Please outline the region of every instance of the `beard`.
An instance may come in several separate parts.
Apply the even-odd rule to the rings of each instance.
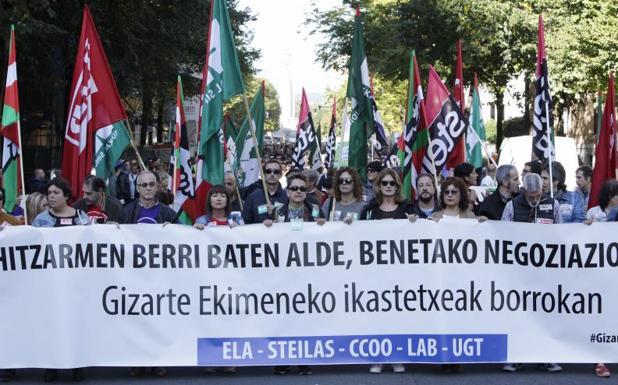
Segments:
[[[425,193],[421,193],[419,196],[419,200],[424,203],[428,203],[433,199],[433,195],[426,192]]]

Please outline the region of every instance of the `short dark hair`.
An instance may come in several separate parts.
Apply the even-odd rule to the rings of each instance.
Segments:
[[[454,169],[454,175],[455,177],[464,178],[468,176],[474,172],[475,168],[472,164],[463,162],[465,163],[458,164]]]
[[[61,190],[62,191],[64,196],[68,198],[72,198],[72,192],[71,188],[69,184],[64,178],[60,177],[55,177],[55,178],[51,180],[50,184],[47,188],[47,193],[49,193],[49,189],[52,185],[53,186]]]
[[[293,181],[297,179],[302,180],[305,184],[307,183],[307,179],[299,172],[294,172],[287,175],[287,186],[289,187]]]
[[[543,163],[539,160],[535,160],[527,162],[524,165],[530,167],[530,172],[536,174],[540,176],[542,171],[543,165]]]
[[[85,178],[85,179],[83,183],[84,185],[88,185],[89,186],[96,192],[104,192],[106,188],[106,184],[104,180],[101,178],[94,175],[90,175]]]
[[[265,169],[268,164],[277,164],[280,170],[282,170],[283,169],[282,164],[280,160],[275,158],[271,158],[265,161],[264,166]]]
[[[212,215],[211,199],[212,195],[220,193],[226,195],[226,200],[225,213],[227,217],[231,212],[231,203],[230,196],[227,192],[224,185],[213,185],[209,190],[207,195],[206,204],[206,214],[210,216]]]
[[[586,178],[592,178],[593,173],[593,169],[589,166],[587,165],[583,165],[576,170],[576,174],[578,172],[582,172],[583,176]]]
[[[558,181],[558,187],[557,185],[558,190],[562,191],[566,191],[566,186],[565,182],[566,178],[566,172],[564,168],[560,162],[556,161],[552,161],[551,166],[552,164],[552,181]],[[549,175],[549,163],[546,163],[543,168],[543,171],[546,171]]]
[[[614,196],[618,195],[618,181],[614,179],[610,179],[605,182],[602,186],[599,192],[599,205],[603,211],[608,207],[610,201]]]

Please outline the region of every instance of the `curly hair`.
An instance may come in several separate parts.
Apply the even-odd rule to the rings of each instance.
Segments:
[[[457,177],[448,177],[441,183],[440,196],[440,205],[442,209],[446,208],[444,197],[444,193],[447,188],[452,185],[459,191],[460,200],[458,204],[460,211],[468,211],[469,199],[468,188],[465,182],[461,178]]]
[[[395,181],[397,185],[397,189],[395,195],[395,202],[398,204],[404,201],[403,193],[402,191],[401,180],[397,172],[390,168],[386,168],[378,173],[373,185],[375,199],[379,205],[383,203],[383,196],[381,192],[381,184],[382,180],[386,175],[390,175]]]
[[[362,198],[362,183],[360,177],[358,173],[355,169],[348,167],[344,167],[337,169],[333,180],[333,184],[334,194],[336,201],[341,201],[341,193],[339,188],[340,184],[339,180],[342,174],[347,172],[351,176],[353,184],[353,195],[356,200],[360,201]]]

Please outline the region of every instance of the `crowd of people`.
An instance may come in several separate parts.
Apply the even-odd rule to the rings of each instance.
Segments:
[[[405,200],[399,170],[387,167],[380,161],[370,162],[367,167],[367,182],[363,183],[356,168],[347,167],[327,170],[288,170],[289,164],[282,163],[277,157],[269,157],[263,164],[265,192],[261,181],[244,189],[238,188],[234,174],[226,172],[224,184],[212,186],[205,201],[206,213],[195,221],[194,228],[204,231],[213,226],[233,227],[251,224],[262,224],[269,228],[274,222],[290,222],[293,227],[302,228],[304,222],[315,222],[320,226],[329,221],[341,221],[350,224],[358,220],[406,219],[412,223],[420,219],[439,221],[448,218],[522,222],[543,224],[604,222],[617,220],[618,206],[618,180],[604,182],[598,197],[599,205],[588,209],[592,172],[589,166],[579,167],[576,172],[577,188],[568,192],[565,185],[566,173],[560,162],[553,162],[551,175],[548,165],[538,161],[527,162],[520,174],[514,165],[493,166],[489,164],[481,171],[464,162],[436,182],[432,174],[421,174],[416,178],[415,201]],[[83,183],[83,197],[74,197],[68,183],[60,176],[47,180],[42,169],[37,169],[28,184],[28,196],[26,202],[27,224],[36,227],[58,227],[106,223],[127,224],[157,224],[178,223],[178,214],[169,205],[173,199],[167,187],[168,173],[155,161],[149,162],[149,170],[142,170],[136,161],[119,161],[114,174],[107,181],[95,176],[88,176]],[[23,212],[4,210],[4,191],[0,190],[0,223],[16,225],[24,222]],[[594,366],[597,376],[608,377],[611,373],[602,362]],[[58,379],[58,371],[47,369],[43,380],[50,382]],[[15,370],[2,370],[0,380],[9,381],[15,376]],[[148,368],[154,376],[166,376],[166,368]],[[461,365],[444,365],[444,372],[458,372],[462,370]],[[84,380],[83,369],[73,369],[74,381]],[[503,369],[512,373],[520,368],[519,364],[506,364]],[[562,368],[557,364],[551,363],[544,366],[548,371],[557,372]],[[146,368],[131,368],[130,375],[135,376],[143,374]],[[404,364],[392,364],[393,372],[405,372]],[[290,371],[289,367],[277,366],[274,373],[284,374]],[[382,373],[383,365],[370,366],[370,373]],[[311,367],[300,366],[297,373],[310,375]],[[233,372],[234,368],[227,367],[224,371]]]

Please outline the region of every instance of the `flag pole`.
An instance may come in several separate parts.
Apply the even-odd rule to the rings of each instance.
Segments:
[[[432,163],[432,172],[434,179],[436,187],[436,191],[438,195],[439,197],[441,193],[440,188],[440,184],[438,183],[437,172],[435,164],[435,158],[431,145],[431,137],[427,146]]]
[[[130,141],[130,143],[134,151],[135,152],[139,162],[142,169],[143,170],[147,170],[147,169],[139,152],[134,141],[133,130],[133,128],[130,123],[128,119],[125,119],[125,121],[129,129],[128,129]]]
[[[25,183],[23,163],[23,145],[21,135],[21,125],[18,120],[18,128],[19,152],[19,156],[20,176],[22,188],[20,200],[24,199],[24,224],[28,224],[28,217],[26,204],[25,199],[26,194],[25,187]]]
[[[262,162],[256,136],[256,131],[253,119],[251,115],[247,95],[246,97],[246,92],[243,92],[243,99],[248,121],[249,121],[249,126],[256,155],[258,163],[258,167],[260,175],[262,181],[262,185],[267,206],[272,206],[269,196],[269,194],[265,180],[265,177],[262,165]]]
[[[233,168],[230,161],[229,156],[226,156],[226,162],[231,171],[230,171],[233,176],[234,174],[235,182],[235,190],[237,197],[238,198],[241,211],[244,211],[242,200],[238,186],[238,183],[236,179],[236,175],[233,171]],[[230,152],[229,149],[228,147],[228,152]]]
[[[334,194],[333,194],[332,198],[331,196],[332,202],[333,202],[331,211],[329,214],[329,221],[333,221],[334,219],[335,212],[336,208],[336,200]]]
[[[548,165],[549,177],[550,195],[552,199],[554,197],[553,184],[552,156],[552,150],[553,144],[551,141],[550,129],[549,120],[549,105],[547,101],[545,101],[546,128],[547,139],[548,143]]]

